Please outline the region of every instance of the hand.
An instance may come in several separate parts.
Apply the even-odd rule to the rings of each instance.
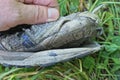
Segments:
[[[59,12],[58,7],[54,7],[57,6],[58,6],[57,0],[0,0],[0,31],[8,30],[9,29],[17,25],[24,24],[34,24],[47,22],[56,20],[59,16]]]

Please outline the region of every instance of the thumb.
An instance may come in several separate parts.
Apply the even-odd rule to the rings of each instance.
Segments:
[[[44,6],[34,5],[28,5],[22,4],[20,7],[20,16],[21,14],[20,21],[21,19],[20,23],[21,22],[20,24],[34,24],[47,22],[56,20],[59,16],[59,12],[58,9],[54,8],[52,8]]]

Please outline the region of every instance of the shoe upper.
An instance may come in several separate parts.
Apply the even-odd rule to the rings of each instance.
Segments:
[[[99,26],[99,18],[94,14],[87,12],[82,13],[78,12],[79,13],[74,13],[70,15],[63,17],[62,17],[56,21],[47,23],[41,24],[32,25],[32,26],[26,29],[23,28],[20,32],[16,32],[13,34],[8,34],[0,36],[1,37],[0,42],[0,50],[13,51],[28,51],[26,52],[34,51],[38,51],[51,49],[55,48],[64,47],[64,46],[73,47],[68,45],[71,43],[75,43],[74,42],[78,41],[77,46],[83,44],[84,41],[88,41],[89,38],[93,38],[98,36],[100,32],[97,30]]]

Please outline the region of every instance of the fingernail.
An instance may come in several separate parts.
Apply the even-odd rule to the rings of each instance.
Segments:
[[[48,18],[47,22],[57,20],[59,16],[59,11],[55,8],[48,8]]]

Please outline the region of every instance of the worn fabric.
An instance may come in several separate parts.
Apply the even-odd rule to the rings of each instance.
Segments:
[[[100,45],[99,45],[96,43],[90,43],[93,41],[90,39],[95,38],[101,34],[101,30],[99,26],[99,19],[95,14],[87,12],[82,12],[84,13],[77,12],[79,13],[74,13],[65,17],[62,17],[56,21],[43,24],[41,24],[33,25],[26,29],[27,28],[22,28],[22,30],[21,30],[17,32],[17,31],[11,34],[4,34],[0,36],[0,51],[1,49],[0,56],[0,63],[3,64],[13,65],[22,66],[39,66],[39,65],[43,66],[59,62],[68,60],[73,58],[80,57],[81,57],[88,54],[93,53],[99,50],[100,50]]]

